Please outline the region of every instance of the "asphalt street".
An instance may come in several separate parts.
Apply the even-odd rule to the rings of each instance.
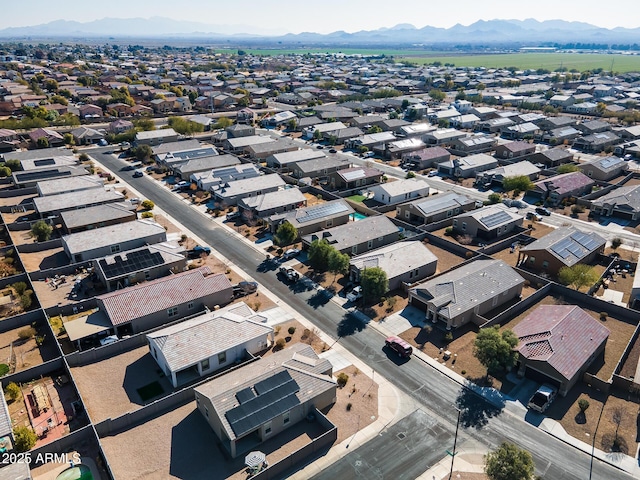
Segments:
[[[374,369],[376,373],[391,381],[399,389],[417,401],[427,413],[439,419],[441,427],[451,435],[455,431],[457,416],[456,406],[462,410],[460,437],[470,436],[490,448],[494,448],[504,441],[516,443],[533,454],[538,474],[543,478],[556,480],[593,478],[601,480],[628,479],[632,477],[599,460],[594,460],[593,475],[589,476],[590,456],[560,441],[532,425],[506,413],[416,358],[400,363],[395,355],[383,350],[384,340],[380,333],[346,312],[342,307],[331,301],[329,292],[284,283],[276,279],[277,265],[265,262],[265,256],[238,239],[234,234],[210,221],[170,191],[148,177],[132,178],[132,173],[119,170],[128,163],[111,155],[103,154],[105,148],[86,151],[96,160],[135,188],[143,196],[152,200],[162,209],[188,229],[264,285],[268,285],[272,292]],[[442,445],[441,456],[453,446]]]

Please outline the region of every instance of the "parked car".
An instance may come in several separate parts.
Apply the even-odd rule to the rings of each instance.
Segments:
[[[188,256],[188,258],[200,258],[203,254],[207,256],[210,255],[211,251],[210,247],[197,245],[196,246],[187,252]]]
[[[288,260],[292,258],[296,257],[301,253],[300,249],[294,248],[285,251],[281,258],[284,260]]]
[[[116,336],[118,335],[111,335],[100,339],[100,345],[103,346],[111,344],[116,342],[120,339]]]
[[[226,220],[233,220],[237,219],[241,217],[241,212],[238,210],[227,214],[226,216]]]
[[[333,153],[333,154],[337,153],[337,150],[333,148],[332,147],[329,151],[329,153]]]
[[[542,220],[542,216],[537,213],[533,212],[527,212],[526,217],[527,220],[531,220],[540,221]]]
[[[433,170],[429,172],[428,171],[427,177],[434,177],[438,175],[438,174],[437,170]]]
[[[138,170],[134,172],[133,177],[134,178],[140,178],[144,176],[144,173],[142,171]]]
[[[98,145],[101,146],[107,146],[108,144],[107,140],[105,139],[101,139],[98,141]]]
[[[529,401],[527,406],[531,409],[537,411],[541,413],[547,409],[554,399],[557,393],[557,388],[549,384],[544,384],[538,388]]]
[[[394,336],[386,337],[385,344],[386,346],[394,351],[402,358],[409,358],[412,353],[412,349],[411,345],[404,340],[398,337]]]
[[[551,214],[551,213],[547,208],[543,207],[537,207],[535,210],[535,212],[541,215],[546,216],[550,216]]]
[[[284,267],[284,266],[279,268],[279,273],[285,277],[288,281],[292,282],[296,282],[299,280],[300,276],[299,274],[296,270],[291,267]]]
[[[356,286],[346,295],[347,299],[351,302],[354,302],[362,298],[362,286]]]
[[[173,186],[172,191],[180,191],[185,189],[189,187],[190,186],[190,182],[184,181],[180,181]]]
[[[258,288],[257,282],[246,281],[242,281],[237,284],[233,286],[233,292],[234,298],[242,297],[256,292]]]

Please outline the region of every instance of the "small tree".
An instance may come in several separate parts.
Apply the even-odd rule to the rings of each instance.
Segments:
[[[371,300],[375,300],[379,298],[388,291],[388,279],[385,271],[378,267],[373,267],[371,268],[366,268],[361,275],[361,282],[363,293],[363,297]]]
[[[489,193],[488,200],[489,204],[496,204],[500,202],[501,201],[501,197],[500,194],[495,193],[491,193],[490,195]]]
[[[561,284],[573,286],[578,292],[582,287],[594,285],[598,280],[599,276],[595,269],[586,264],[577,264],[570,267],[562,267],[558,273],[558,279]]]
[[[533,188],[533,183],[528,176],[524,175],[518,176],[508,177],[503,180],[503,187],[505,191],[510,191],[514,190],[523,191],[527,191]]]
[[[616,250],[621,246],[623,242],[621,238],[617,237],[611,240],[611,246],[612,250]]]
[[[21,392],[20,388],[19,387],[15,382],[10,382],[6,387],[4,391],[5,394],[10,400],[15,401],[20,396]]]
[[[480,329],[475,340],[473,354],[487,369],[488,374],[492,374],[509,368],[516,364],[517,357],[517,353],[514,349],[518,343],[518,339],[512,331],[507,329],[501,332],[498,325],[493,327]]]
[[[147,200],[142,201],[141,204],[142,208],[146,210],[153,210],[153,209],[155,206],[154,202],[151,200],[145,199]]]
[[[88,155],[85,153],[81,153],[79,156],[79,160],[82,162],[86,162],[90,160]]]
[[[340,388],[342,388],[347,384],[349,376],[345,373],[343,372],[337,375],[337,383]]]
[[[277,245],[285,246],[293,243],[298,237],[298,232],[296,228],[289,222],[285,221],[279,225],[276,231],[275,236],[275,240]]]
[[[578,405],[581,413],[584,414],[589,407],[590,405],[589,401],[586,399],[583,398],[578,401]]]
[[[153,154],[152,148],[148,145],[140,145],[133,148],[132,152],[137,160],[143,162],[148,162],[151,158]]]
[[[47,138],[45,137],[39,137],[36,142],[37,148],[48,148],[49,146],[49,142]]]
[[[18,332],[18,338],[21,340],[26,340],[30,339],[34,337],[36,333],[36,330],[32,327],[25,327]]]
[[[574,172],[578,171],[579,169],[577,165],[569,163],[561,165],[557,168],[558,175],[559,174]]]
[[[410,171],[408,172],[407,173],[405,177],[407,179],[415,178],[416,176],[414,172]]]
[[[310,245],[308,251],[308,257],[311,267],[320,271],[326,271],[329,264],[329,256],[334,248],[325,240],[314,240]]]
[[[287,331],[288,331],[289,335],[293,335],[295,333],[296,329],[296,327],[294,326],[290,326]]]
[[[14,430],[15,447],[18,452],[26,452],[30,450],[35,446],[37,439],[35,432],[31,428],[24,426],[16,426]]]
[[[499,448],[494,451],[489,453],[485,458],[485,472],[490,480],[530,480],[533,478],[535,467],[532,456],[528,451],[520,448],[513,444],[505,442],[501,444]]]
[[[350,258],[347,254],[343,254],[337,250],[334,250],[330,252],[328,260],[328,271],[334,274],[332,285],[334,283],[338,274],[346,274],[349,268]]]
[[[32,225],[31,230],[31,235],[36,238],[37,242],[43,242],[49,240],[52,232],[53,232],[53,227],[48,224],[43,220],[39,220]]]

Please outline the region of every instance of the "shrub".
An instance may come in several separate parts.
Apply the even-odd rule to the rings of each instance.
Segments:
[[[21,392],[21,391],[19,387],[15,382],[10,382],[7,386],[4,391],[5,395],[11,400],[14,401],[20,396]]]
[[[347,402],[346,409],[348,411],[350,411],[352,407],[352,403],[350,401],[348,404]]]
[[[180,238],[180,242],[183,243],[188,239],[186,238],[188,238],[186,234],[182,234]]]
[[[292,335],[295,333],[296,329],[296,327],[294,326],[292,326],[288,328],[288,332],[291,336]]]
[[[453,336],[452,332],[447,332],[444,337],[444,339],[447,344],[453,341]]]
[[[35,446],[37,439],[35,432],[31,428],[24,426],[17,426],[14,430],[15,447],[18,452],[26,452]]]
[[[141,204],[142,208],[146,210],[153,210],[153,209],[155,206],[154,202],[150,200],[147,199],[141,202]]]
[[[451,236],[453,232],[453,227],[447,227],[445,230],[445,235],[447,236]]]
[[[280,350],[284,348],[286,344],[286,340],[283,338],[281,338],[276,341],[275,348],[276,350]]]
[[[274,330],[276,337],[280,332],[281,328],[282,327],[278,325],[278,326],[275,327]]]
[[[32,301],[31,296],[30,294],[25,294],[20,297],[20,303],[23,309],[26,310],[32,305]]]
[[[607,312],[602,311],[601,313],[600,311],[600,320],[604,321],[606,320],[608,316]]]
[[[342,388],[347,384],[349,376],[345,373],[343,372],[337,376],[337,383],[340,388]]]
[[[305,328],[301,337],[302,340],[306,339],[310,336],[311,332],[309,329]]]
[[[469,259],[473,256],[473,252],[469,251],[468,250],[465,254],[465,256],[468,260]]]
[[[407,172],[407,173],[405,178],[408,179],[415,178],[415,176],[416,176],[414,172],[411,171]]]
[[[464,245],[468,245],[472,243],[474,238],[467,234],[464,235],[462,235],[458,236],[457,240],[460,244]]]
[[[581,205],[577,204],[576,204],[571,207],[571,212],[575,215],[577,215],[584,212],[585,211],[585,207]]]
[[[141,217],[142,218],[153,218],[154,216],[154,214],[153,213],[149,211],[144,211],[146,212],[142,212]]]
[[[35,329],[31,327],[25,327],[18,332],[18,338],[21,340],[27,340],[33,338],[36,333]]]
[[[590,405],[588,400],[583,398],[578,401],[578,405],[581,412],[582,413],[583,413],[588,409]]]

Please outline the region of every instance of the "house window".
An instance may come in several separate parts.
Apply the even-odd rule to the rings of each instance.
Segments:
[[[357,254],[357,246],[355,245],[353,246],[352,247],[352,254]]]
[[[205,414],[206,418],[209,418],[209,414],[208,409],[205,405]]]
[[[461,227],[462,231],[465,231],[467,226],[466,222],[462,222],[462,223]]]
[[[385,196],[383,193],[381,196],[381,200],[384,201],[385,200]]]
[[[218,354],[218,363],[221,364],[225,363],[226,361],[226,352],[222,352]]]
[[[453,211],[452,210],[448,210],[446,215],[447,217],[451,217],[453,215]],[[454,225],[455,227],[457,223],[458,222],[454,220]]]
[[[208,358],[201,361],[201,370],[204,371],[208,370],[210,367],[210,362]]]
[[[167,310],[168,317],[170,318],[178,315],[178,307],[176,306],[168,309]]]
[[[194,308],[194,304],[193,302],[189,302],[188,305],[188,309],[191,310]]]
[[[454,219],[453,222],[453,226],[454,228],[457,227],[458,221],[459,220]]]
[[[534,264],[536,260],[535,257],[531,256],[533,257],[529,257],[529,262],[530,264]]]
[[[405,218],[408,219],[410,218],[410,211],[408,210],[406,211],[405,212]]]
[[[290,412],[288,411],[283,414],[283,424],[285,425],[289,423],[290,421]]]
[[[367,244],[367,246],[370,250],[373,246],[373,240],[369,240]]]
[[[492,302],[492,306],[496,306],[498,302],[498,296],[496,296],[498,295],[494,296]]]
[[[120,252],[120,245],[112,245],[110,248],[110,250],[112,254]]]
[[[270,421],[264,424],[264,435],[266,436],[270,434],[272,430],[272,422]]]
[[[151,277],[150,272],[148,271],[146,271],[144,272],[145,280],[149,280]]]
[[[542,264],[542,268],[547,269],[549,265],[548,261],[543,261]]]
[[[327,227],[331,227],[333,225],[333,221],[334,220],[330,219],[326,221],[325,226]]]

